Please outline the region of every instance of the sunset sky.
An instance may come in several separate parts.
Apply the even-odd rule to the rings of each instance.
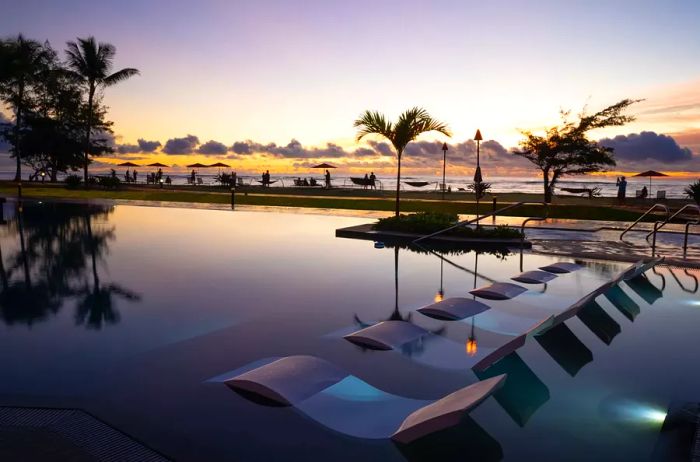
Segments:
[[[394,160],[382,144],[355,143],[352,122],[364,109],[378,109],[392,118],[411,106],[422,106],[453,129],[449,165],[453,173],[469,173],[473,163],[473,144],[468,141],[479,127],[488,142],[485,161],[491,172],[503,175],[535,174],[534,170],[507,152],[519,142],[519,129],[537,129],[557,122],[559,109],[600,109],[623,98],[645,98],[630,111],[639,118],[634,124],[593,135],[617,148],[620,172],[653,169],[700,172],[700,2],[696,0],[476,1],[315,1],[134,1],[5,1],[0,16],[0,34],[7,37],[19,33],[63,49],[66,41],[90,35],[117,46],[116,68],[137,67],[141,75],[107,90],[105,100],[115,127],[116,159],[145,159],[174,164],[224,161],[245,172],[269,168],[277,172],[305,171],[315,161],[330,161],[349,171],[393,172]],[[427,134],[406,157],[407,167],[420,174],[438,172],[442,156],[436,145],[447,139]]]

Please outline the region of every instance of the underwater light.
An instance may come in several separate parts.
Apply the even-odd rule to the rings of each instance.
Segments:
[[[644,418],[652,422],[659,423],[663,423],[668,413],[655,409],[649,408],[647,409],[641,409],[640,415]]]

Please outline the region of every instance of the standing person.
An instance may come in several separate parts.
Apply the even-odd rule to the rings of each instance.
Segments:
[[[130,171],[128,168],[125,174],[125,179],[126,183],[130,183],[131,182],[131,178]]]
[[[331,177],[330,173],[328,169],[326,169],[325,176],[325,178],[326,188],[329,189],[331,188]]]
[[[162,178],[163,173],[161,168],[159,168],[157,172],[157,181],[159,182]]]
[[[363,184],[363,189],[367,189],[369,185],[370,181],[368,174],[365,174]]]
[[[376,189],[376,177],[374,173],[375,172],[371,172],[370,176],[369,176],[371,188],[374,189]]]
[[[232,171],[231,174],[231,186],[234,187],[237,185],[237,173],[234,171]]]
[[[135,169],[133,172],[133,182],[136,183],[137,181],[137,172]]]
[[[192,185],[195,185],[196,181],[196,174],[194,169],[193,169],[190,176],[190,181]]]
[[[619,204],[623,204],[625,203],[627,182],[624,176],[620,176],[617,180],[616,184],[618,188],[618,193],[617,195]]]

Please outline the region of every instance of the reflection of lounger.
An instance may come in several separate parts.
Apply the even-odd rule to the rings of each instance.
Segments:
[[[493,395],[496,400],[518,425],[523,427],[536,410],[549,400],[550,396],[548,388],[528,366],[517,353],[513,352],[482,372],[476,371],[478,379],[483,380],[503,374],[507,374],[508,379],[504,385]]]
[[[245,372],[234,371],[231,377],[224,381],[229,387],[247,396],[254,395],[281,405],[293,406],[326,427],[353,436],[367,438],[388,438],[406,444],[425,436],[459,424],[461,417],[476,407],[501,386],[507,377],[502,375],[478,382],[456,391],[435,402],[407,398],[385,392],[374,387],[323,359],[311,356],[291,356],[279,359],[274,358],[251,370],[244,368]]]
[[[600,340],[609,345],[615,336],[621,332],[621,328],[619,324],[604,311],[597,302],[593,301],[582,308],[577,314],[579,318]]]
[[[660,298],[662,298],[663,294],[661,290],[660,290],[649,281],[645,275],[640,275],[636,277],[625,281],[627,285],[650,305]]]
[[[552,358],[572,377],[576,375],[581,368],[593,360],[593,354],[575,335],[563,322],[553,327],[546,332],[535,337],[535,339]]]
[[[617,285],[609,289],[605,294],[605,296],[615,307],[621,313],[632,322],[640,312],[640,307]]]

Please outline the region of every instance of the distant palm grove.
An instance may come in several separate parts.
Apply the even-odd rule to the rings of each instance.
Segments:
[[[89,184],[88,167],[92,156],[113,152],[109,142],[112,122],[106,120],[106,109],[102,103],[102,90],[139,73],[131,67],[112,72],[116,49],[112,44],[97,42],[94,37],[82,38],[67,43],[64,60],[48,42],[43,43],[19,36],[0,40],[0,99],[13,114],[14,120],[3,123],[0,118],[0,137],[11,143],[11,156],[16,159],[15,181],[22,180],[22,165],[26,166],[31,170],[30,179],[46,175],[50,181],[56,181],[59,173],[82,170],[85,184]]]

